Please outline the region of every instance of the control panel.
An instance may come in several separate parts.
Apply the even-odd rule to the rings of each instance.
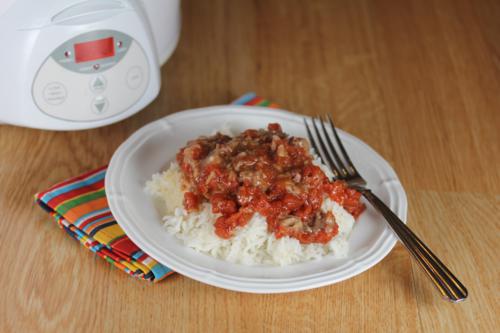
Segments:
[[[90,121],[102,119],[113,116],[128,109],[142,97],[149,83],[149,65],[145,54],[138,42],[126,34],[112,30],[98,30],[79,35],[65,42],[54,50],[41,66],[35,77],[32,88],[33,99],[40,110],[49,115],[61,119],[75,121]]]

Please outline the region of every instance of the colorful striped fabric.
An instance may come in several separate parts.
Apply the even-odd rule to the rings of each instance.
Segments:
[[[105,194],[104,183],[106,166],[97,169],[59,183],[35,195],[35,200],[38,204],[52,215],[61,228],[87,248],[116,267],[135,277],[145,280],[158,281],[174,273],[173,271],[157,262],[145,253],[132,242],[120,227],[110,212]],[[277,107],[277,105],[259,97],[252,93],[247,93],[231,104]]]
[[[279,106],[278,104],[271,102],[271,101],[258,96],[253,92],[249,92],[232,102],[232,104],[240,105],[255,106],[267,107],[274,108],[278,108]]]
[[[143,252],[128,238],[112,216],[107,203],[104,187],[104,181],[106,166],[70,179],[35,195],[36,201],[53,216],[61,228],[83,245],[116,267],[133,276],[146,280],[157,281],[173,273],[170,269],[158,263]]]

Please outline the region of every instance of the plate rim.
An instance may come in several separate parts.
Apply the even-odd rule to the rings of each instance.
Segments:
[[[156,252],[156,247],[147,241],[141,231],[136,229],[134,222],[130,223],[128,215],[123,211],[117,199],[120,195],[119,184],[116,179],[120,174],[122,159],[127,158],[126,153],[130,153],[127,149],[138,147],[145,141],[159,130],[168,130],[170,126],[169,121],[185,117],[213,115],[219,113],[250,112],[265,115],[270,113],[274,116],[278,115],[288,121],[292,121],[292,118],[301,118],[310,116],[293,113],[285,110],[256,106],[220,105],[186,110],[177,112],[158,119],[143,126],[130,135],[115,151],[108,166],[105,177],[105,190],[110,209],[117,222],[131,240],[145,252],[157,261],[167,266],[180,274],[209,285],[240,292],[261,293],[278,293],[291,292],[312,289],[340,282],[362,273],[374,266],[386,257],[397,242],[396,236],[386,227],[375,244],[368,249],[368,256],[360,255],[357,260],[351,260],[342,265],[347,267],[339,272],[333,273],[332,269],[307,277],[307,284],[302,276],[290,278],[242,278],[220,273],[210,269],[190,267],[181,261],[185,261],[169,251],[171,262],[166,263],[162,255]],[[374,154],[383,165],[385,173],[391,176],[392,190],[398,198],[396,214],[405,222],[407,217],[407,198],[403,187],[396,173],[392,167],[382,156],[366,143],[353,135],[339,129],[339,136],[345,136],[363,146]]]

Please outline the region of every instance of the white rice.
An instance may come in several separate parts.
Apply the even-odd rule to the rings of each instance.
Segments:
[[[214,224],[219,214],[212,213],[210,203],[204,203],[199,211],[189,213],[182,207],[183,193],[181,186],[181,173],[176,163],[171,163],[169,170],[153,175],[152,179],[146,183],[146,192],[155,198],[158,208],[163,216],[163,221],[167,231],[182,241],[185,245],[198,251],[230,262],[248,265],[288,265],[294,263],[317,259],[330,254],[336,257],[346,257],[348,250],[348,239],[354,224],[354,218],[338,204],[328,198],[323,201],[322,210],[332,212],[339,227],[339,234],[326,244],[301,244],[297,239],[289,237],[276,238],[273,234],[268,232],[266,218],[257,213],[254,214],[249,223],[242,227],[238,227],[230,239],[223,239],[215,234]],[[316,158],[313,163],[322,168],[326,175],[331,179],[331,171]]]

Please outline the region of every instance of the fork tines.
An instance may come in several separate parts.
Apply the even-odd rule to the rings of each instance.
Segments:
[[[327,116],[312,117],[308,120],[303,118],[309,140],[312,146],[319,155],[324,163],[326,163],[331,169],[335,179],[342,179],[346,180],[355,177],[359,176],[359,175],[355,168],[340,139],[330,116],[326,115]]]

